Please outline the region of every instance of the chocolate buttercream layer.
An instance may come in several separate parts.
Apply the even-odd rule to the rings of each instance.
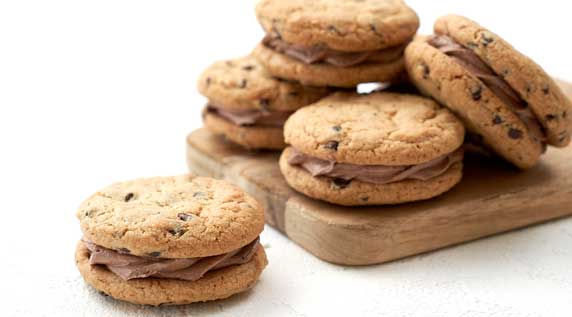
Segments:
[[[462,161],[463,157],[463,149],[461,148],[450,154],[446,155],[425,163],[409,166],[360,165],[341,163],[317,158],[303,153],[294,148],[288,160],[288,164],[298,166],[306,170],[314,177],[322,176],[347,181],[356,180],[380,185],[398,182],[411,179],[426,181],[439,176],[446,172],[455,164]]]
[[[544,144],[547,139],[546,132],[538,118],[533,112],[528,105],[512,87],[475,53],[459,44],[452,38],[446,35],[435,35],[429,38],[428,43],[442,52],[451,57],[471,73],[479,79],[505,104],[524,122],[532,136]]]
[[[252,258],[259,246],[259,237],[249,244],[239,249],[225,254],[201,258],[175,259],[167,259],[135,256],[119,251],[108,249],[88,241],[83,241],[90,253],[89,263],[92,265],[104,265],[112,272],[124,280],[153,277],[154,278],[164,278],[177,279],[189,281],[195,281],[201,278],[208,272],[224,268],[233,265],[239,265],[249,262]]]
[[[273,32],[266,35],[262,42],[267,47],[279,53],[283,54],[307,64],[326,63],[338,67],[349,67],[367,63],[371,63],[384,64],[394,62],[401,58],[406,47],[406,44],[399,46],[382,50],[358,52],[344,52],[331,49],[323,45],[317,45],[309,47],[285,42],[278,33]]]
[[[209,113],[215,114],[239,126],[258,126],[279,127],[283,127],[288,118],[293,112],[275,112],[259,110],[235,111],[230,111],[218,105],[208,104],[206,110]]]

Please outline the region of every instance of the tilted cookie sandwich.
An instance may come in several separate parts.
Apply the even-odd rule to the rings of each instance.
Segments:
[[[325,88],[306,87],[296,82],[290,82],[272,77],[254,57],[248,56],[242,58],[217,62],[204,71],[199,80],[198,87],[201,94],[208,98],[208,104],[203,113],[205,126],[216,133],[224,135],[228,139],[249,149],[282,149],[285,145],[283,138],[283,126],[286,120],[295,110],[314,102],[329,94],[329,90]]]
[[[519,52],[497,35],[466,18],[458,16],[446,16],[439,19],[434,26],[435,32],[434,36],[417,38],[406,50],[406,65],[411,79],[418,88],[455,112],[464,122],[472,139],[481,140],[484,146],[492,150],[522,169],[529,168],[537,164],[547,145],[563,147],[569,144],[572,125],[572,104],[554,81],[540,66]]]
[[[319,86],[354,87],[361,83],[372,82],[389,82],[399,78],[404,70],[403,51],[415,34],[419,26],[419,19],[415,12],[406,5],[403,0],[301,0],[261,0],[256,9],[257,18],[267,34],[254,53],[274,76],[299,81],[306,84]]]
[[[263,210],[256,200],[233,185],[215,179],[186,176],[149,178],[117,183],[101,190],[85,201],[77,212],[84,236],[76,248],[76,263],[85,281],[96,289],[114,298],[138,304],[159,305],[172,305],[221,299],[246,290],[253,286],[267,263],[266,255],[258,237],[264,226]]]
[[[463,141],[465,131],[461,122],[447,109],[441,107],[432,100],[417,96],[380,92],[364,95],[345,92],[332,95],[308,107],[303,108],[290,117],[285,126],[285,138],[290,147],[285,149],[280,159],[280,169],[288,184],[296,190],[310,197],[336,204],[349,206],[395,204],[428,199],[440,195],[455,186],[462,178]]]

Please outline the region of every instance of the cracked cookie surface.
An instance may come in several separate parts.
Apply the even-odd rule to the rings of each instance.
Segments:
[[[274,31],[279,33],[285,41],[307,46],[324,44],[333,49],[344,51],[357,51],[376,50],[399,45],[412,38],[419,26],[419,19],[416,13],[401,0],[316,0],[312,1],[302,0],[261,0],[256,9],[257,18],[267,33]]]
[[[214,104],[229,110],[237,110],[286,111],[293,111],[308,104],[312,103],[329,94],[329,89],[321,87],[312,87],[304,86],[296,82],[290,82],[272,77],[257,59],[251,55],[246,57],[215,62],[203,72],[198,81],[199,92],[206,97]]]
[[[244,246],[254,240],[263,229],[264,223],[263,209],[257,201],[239,188],[223,181],[189,175],[182,176],[147,178],[117,183],[100,190],[82,203],[77,213],[85,239],[104,247],[140,256],[168,258],[183,258],[204,257],[226,253]]]
[[[462,145],[464,137],[464,128],[461,122],[447,109],[440,106],[432,100],[418,96],[381,92],[365,95],[343,92],[338,92],[324,99],[311,106],[303,108],[290,117],[285,126],[285,136],[286,142],[302,152],[318,158],[344,163],[363,165],[383,165],[390,166],[413,165],[424,163],[455,151]]]

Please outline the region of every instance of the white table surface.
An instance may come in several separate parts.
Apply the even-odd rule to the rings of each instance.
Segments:
[[[199,113],[204,101],[195,90],[195,81],[201,70],[214,60],[246,54],[262,36],[252,11],[253,1],[150,1],[146,0],[54,1],[0,1],[0,190],[2,194],[0,241],[1,245],[0,316],[269,316],[370,316],[385,315],[416,316],[570,316],[572,312],[572,219],[567,219],[388,264],[358,268],[337,266],[320,261],[272,229],[267,227],[262,236],[270,262],[257,286],[250,292],[223,301],[172,308],[153,308],[122,303],[102,296],[84,284],[74,265],[74,247],[81,234],[74,214],[77,206],[94,191],[112,182],[146,176],[182,174],[186,172],[184,149],[185,134],[200,126]],[[429,32],[434,17],[451,12],[465,14],[485,24],[541,63],[548,71],[560,77],[572,79],[572,68],[569,60],[572,44],[568,39],[571,26],[567,1],[441,1],[409,0],[423,18],[422,32]]]

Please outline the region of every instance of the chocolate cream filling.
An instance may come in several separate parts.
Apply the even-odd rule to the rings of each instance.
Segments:
[[[426,181],[439,176],[446,172],[455,164],[462,161],[463,157],[463,149],[461,148],[450,154],[442,156],[438,158],[425,163],[409,166],[360,165],[339,163],[310,156],[292,148],[292,152],[288,159],[288,163],[294,166],[298,166],[306,170],[314,177],[322,176],[347,181],[355,180],[380,185],[408,180],[419,180]]]
[[[259,246],[259,237],[249,244],[241,248],[225,254],[200,258],[170,259],[133,256],[122,252],[105,248],[88,241],[82,240],[90,253],[89,263],[92,265],[102,265],[108,268],[112,272],[124,280],[153,277],[154,278],[164,278],[177,279],[189,281],[195,281],[201,278],[208,272],[213,271],[234,265],[239,265],[251,261]]]
[[[276,111],[272,112],[268,111],[258,110],[231,111],[219,106],[211,104],[207,104],[206,112],[217,115],[236,125],[243,126],[256,126],[279,127],[283,127],[286,121],[293,112],[282,112]]]
[[[532,136],[544,144],[547,139],[546,132],[537,117],[532,111],[528,105],[513,88],[475,53],[459,44],[452,38],[446,35],[435,35],[429,38],[428,43],[442,52],[451,57],[471,73],[483,82],[486,87],[488,88],[522,120]]]
[[[371,63],[384,64],[396,61],[402,57],[406,44],[386,49],[381,50],[358,52],[344,52],[331,49],[323,45],[305,46],[289,43],[283,40],[278,32],[270,32],[264,37],[262,44],[275,51],[307,64],[326,63],[338,67],[349,67],[367,63]]]

